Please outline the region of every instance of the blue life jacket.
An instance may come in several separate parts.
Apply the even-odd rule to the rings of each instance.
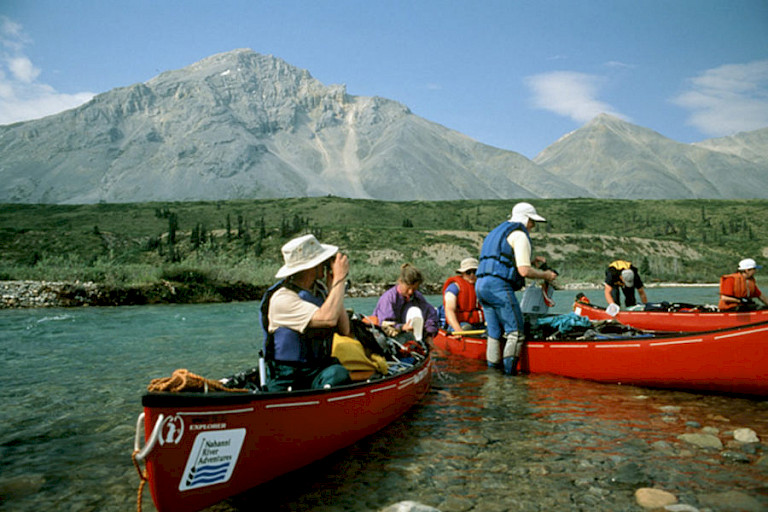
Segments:
[[[477,272],[478,279],[487,276],[494,276],[500,278],[509,283],[515,291],[524,287],[525,279],[517,270],[513,248],[507,243],[507,238],[512,231],[519,230],[524,231],[530,242],[530,236],[525,226],[521,223],[505,221],[491,231],[484,240],[481,250]]]
[[[286,327],[278,327],[274,333],[268,332],[268,318],[269,304],[274,293],[283,286],[297,293],[301,299],[321,307],[324,298],[315,296],[310,292],[282,279],[268,289],[262,299],[260,309],[260,321],[264,334],[265,358],[267,362],[273,362],[295,366],[304,366],[311,367],[327,365],[332,352],[333,328],[308,328],[302,333]]]

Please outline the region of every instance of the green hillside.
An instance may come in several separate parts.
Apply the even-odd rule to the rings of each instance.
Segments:
[[[93,281],[117,287],[163,281],[269,284],[281,261],[280,248],[289,238],[313,231],[322,242],[336,244],[351,256],[353,282],[393,282],[400,264],[410,260],[424,271],[431,286],[442,283],[463,256],[477,256],[483,235],[507,217],[515,200],[473,200],[430,202],[388,202],[325,197],[270,200],[249,200],[206,202],[72,205],[0,204],[0,280],[34,280]],[[741,257],[752,257],[760,261],[768,256],[768,200],[693,200],[667,201],[568,199],[531,201],[548,221],[533,233],[534,253],[546,256],[552,266],[561,272],[560,283],[578,282],[601,283],[605,266],[617,257],[631,259],[641,269],[645,282],[715,282],[721,274],[733,270]]]

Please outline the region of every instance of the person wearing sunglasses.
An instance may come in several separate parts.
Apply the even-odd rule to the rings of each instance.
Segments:
[[[445,281],[442,290],[443,295],[444,327],[448,333],[478,329],[484,329],[484,319],[482,309],[478,301],[475,290],[476,274],[478,263],[477,258],[467,258],[462,260],[459,267],[456,271],[457,275],[452,276]]]

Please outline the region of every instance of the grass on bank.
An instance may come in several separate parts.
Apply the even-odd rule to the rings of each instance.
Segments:
[[[507,217],[516,200],[487,200],[392,202],[321,197],[309,198],[162,203],[67,205],[0,204],[0,279],[91,281],[117,286],[190,279],[196,282],[270,284],[282,261],[280,247],[290,238],[312,231],[322,242],[339,245],[350,257],[354,282],[392,283],[402,262],[411,261],[423,271],[428,281],[436,285],[452,274],[461,257],[477,256],[483,235]],[[645,281],[715,282],[721,274],[733,271],[739,259],[750,256],[759,260],[767,256],[768,200],[716,201],[712,200],[644,201],[570,199],[531,201],[549,222],[538,227],[533,236],[534,252],[546,256],[551,266],[561,272],[560,282],[600,283],[606,265],[615,258],[629,258],[640,268]]]

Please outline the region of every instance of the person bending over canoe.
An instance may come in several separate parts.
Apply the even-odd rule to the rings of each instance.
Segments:
[[[624,296],[625,307],[630,307],[636,305],[637,301],[635,295],[636,289],[643,304],[648,302],[644,286],[637,269],[630,261],[620,260],[615,260],[606,269],[604,287],[605,298],[609,306],[613,303],[620,307],[620,290]]]
[[[547,262],[543,257],[531,258],[532,249],[529,231],[534,228],[537,222],[547,222],[530,203],[521,202],[515,205],[510,218],[495,228],[485,237],[481,250],[477,274],[476,291],[485,316],[487,327],[487,362],[489,367],[500,368],[502,361],[501,341],[502,335],[506,336],[503,352],[503,366],[505,373],[513,375],[517,373],[517,367],[523,343],[523,318],[519,303],[514,292],[524,287],[526,278],[541,279],[551,283],[558,275],[554,270],[542,270],[537,267]]]
[[[413,316],[421,317],[423,322],[423,339],[429,344],[437,333],[439,320],[436,308],[430,304],[418,290],[423,281],[423,277],[420,271],[410,263],[401,264],[400,273],[396,285],[384,292],[379,299],[372,315],[382,327],[388,336],[399,338],[404,333],[414,333]]]
[[[484,329],[484,317],[475,292],[476,273],[479,261],[475,258],[467,258],[462,260],[459,267],[456,271],[457,275],[448,278],[443,285],[443,307],[445,314],[445,327],[448,332],[453,332],[476,329]]]
[[[719,310],[724,311],[732,310],[735,311],[745,311],[757,309],[757,306],[752,299],[757,298],[768,306],[768,301],[756,284],[755,274],[757,270],[762,268],[762,265],[757,265],[754,259],[747,258],[739,261],[738,271],[735,273],[721,276],[720,281],[720,293]]]
[[[261,305],[261,322],[265,332],[265,358],[267,365],[267,377],[266,386],[269,391],[292,389],[318,389],[350,382],[350,374],[332,355],[333,332],[348,336],[350,332],[350,322],[343,303],[349,267],[348,257],[338,252],[338,247],[319,243],[311,233],[291,240],[281,248],[285,264],[279,269],[275,277],[281,279],[265,293]]]

